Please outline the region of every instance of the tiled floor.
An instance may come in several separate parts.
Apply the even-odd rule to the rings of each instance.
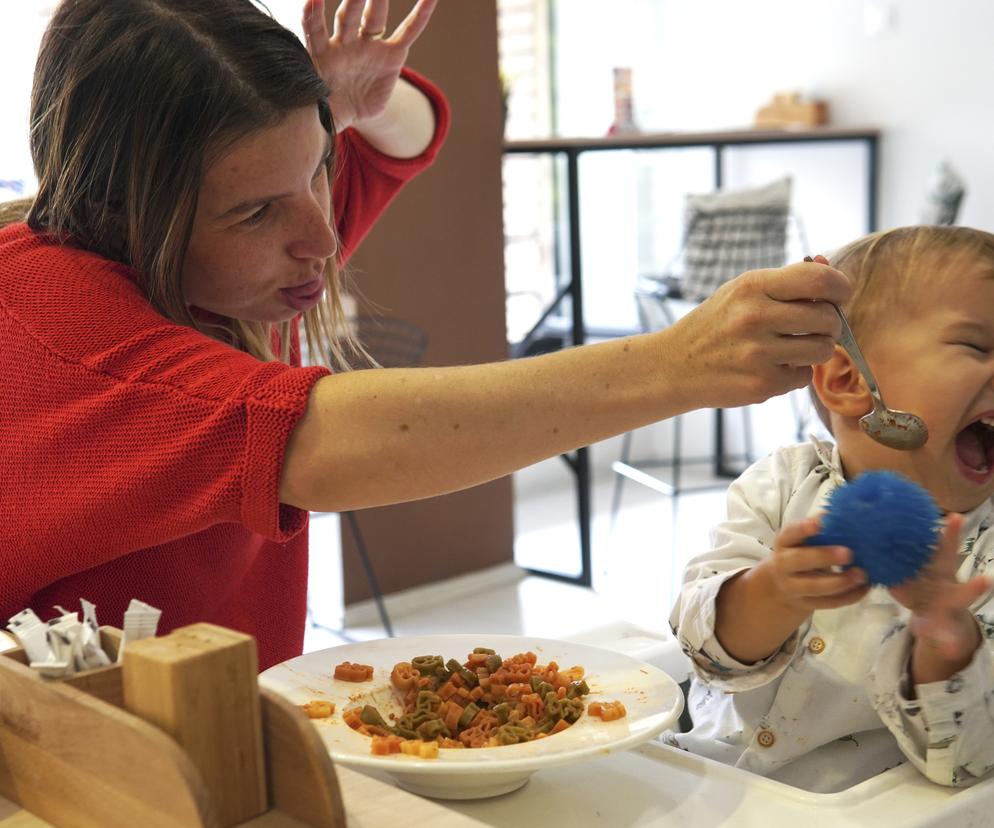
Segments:
[[[593,589],[586,589],[530,574],[486,588],[486,601],[478,591],[442,601],[425,601],[417,612],[390,612],[396,635],[430,634],[457,631],[562,637],[617,620],[626,621],[650,630],[664,630],[685,561],[707,548],[710,527],[723,516],[726,481],[711,477],[707,466],[687,470],[687,483],[718,486],[707,491],[682,493],[675,501],[638,484],[626,481],[621,511],[612,527],[609,513],[615,477],[609,463],[619,455],[617,440],[593,446]],[[553,460],[515,474],[515,561],[521,566],[572,572],[579,568],[574,489],[571,475],[561,461]],[[305,643],[306,651],[383,636],[383,628],[375,624],[342,628],[340,559],[327,550],[337,548],[338,525],[336,516],[315,516],[311,535],[320,539],[321,557],[312,559],[312,605],[317,626],[310,626]],[[776,444],[794,441],[792,411],[781,398],[752,411],[757,453],[765,454]],[[701,412],[689,425],[709,436],[710,412]]]

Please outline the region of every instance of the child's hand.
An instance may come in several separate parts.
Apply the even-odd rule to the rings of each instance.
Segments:
[[[840,572],[837,567],[850,563],[853,555],[848,548],[835,546],[803,546],[803,541],[818,532],[818,519],[810,518],[785,527],[778,533],[773,553],[758,566],[768,566],[772,580],[784,605],[808,614],[816,610],[835,608],[855,603],[865,596],[869,589],[864,571],[856,567]]]
[[[991,582],[983,576],[975,577],[964,583],[959,581],[956,575],[960,562],[958,553],[963,520],[960,514],[949,514],[935,554],[918,577],[890,589],[892,596],[900,603],[912,611],[911,628],[918,642],[933,650],[935,656],[946,661],[969,660],[979,643],[980,633],[969,607],[977,599],[991,588]]]

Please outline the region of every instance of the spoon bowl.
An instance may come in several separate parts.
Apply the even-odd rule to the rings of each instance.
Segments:
[[[928,427],[921,418],[912,413],[894,410],[878,405],[879,398],[874,398],[874,409],[859,420],[860,429],[874,440],[888,447],[901,450],[913,450],[921,447],[928,441]]]

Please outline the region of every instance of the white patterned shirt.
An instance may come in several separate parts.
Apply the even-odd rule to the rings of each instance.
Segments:
[[[879,586],[854,605],[815,612],[775,653],[755,664],[739,663],[722,648],[714,633],[717,594],[725,581],[770,555],[780,528],[821,512],[830,493],[844,482],[837,450],[829,443],[814,441],[778,450],[746,471],[728,490],[728,518],[713,531],[711,550],[688,563],[681,592],[669,622],[695,669],[687,704],[695,725],[690,732],[664,734],[667,743],[814,791],[838,791],[908,759],[931,781],[945,785],[966,786],[994,769],[994,600],[987,594],[973,607],[985,639],[966,668],[947,680],[917,686],[911,700],[908,665],[913,639],[907,627],[910,613]],[[961,552],[960,580],[994,571],[994,504],[990,499],[966,515]]]

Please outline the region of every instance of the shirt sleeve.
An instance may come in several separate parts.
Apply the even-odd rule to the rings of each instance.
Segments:
[[[700,679],[721,690],[739,692],[763,686],[778,678],[790,663],[800,646],[806,627],[798,630],[775,652],[763,660],[750,664],[737,661],[723,647],[715,634],[716,604],[719,591],[727,581],[755,565],[770,553],[781,522],[783,492],[778,482],[786,478],[783,459],[775,455],[758,462],[730,485],[727,500],[727,519],[712,532],[712,550],[691,560],[684,571],[684,582],[670,618],[671,626],[685,653],[689,656]]]
[[[898,623],[882,644],[876,663],[867,678],[868,694],[884,725],[891,731],[902,751],[916,768],[931,781],[946,786],[969,786],[994,770],[994,658],[986,631],[991,630],[994,617],[979,613],[977,619],[985,635],[971,662],[962,670],[944,681],[916,685],[911,699],[910,658],[914,639],[906,624]],[[985,611],[991,614],[994,608],[988,604]]]
[[[405,67],[400,75],[427,96],[435,114],[435,132],[429,145],[421,155],[412,158],[399,159],[384,154],[367,142],[356,130],[349,128],[338,135],[336,142],[336,167],[333,198],[335,218],[339,236],[341,262],[347,261],[378,218],[405,184],[433,163],[448,133],[451,117],[449,104],[439,88],[421,75]]]

